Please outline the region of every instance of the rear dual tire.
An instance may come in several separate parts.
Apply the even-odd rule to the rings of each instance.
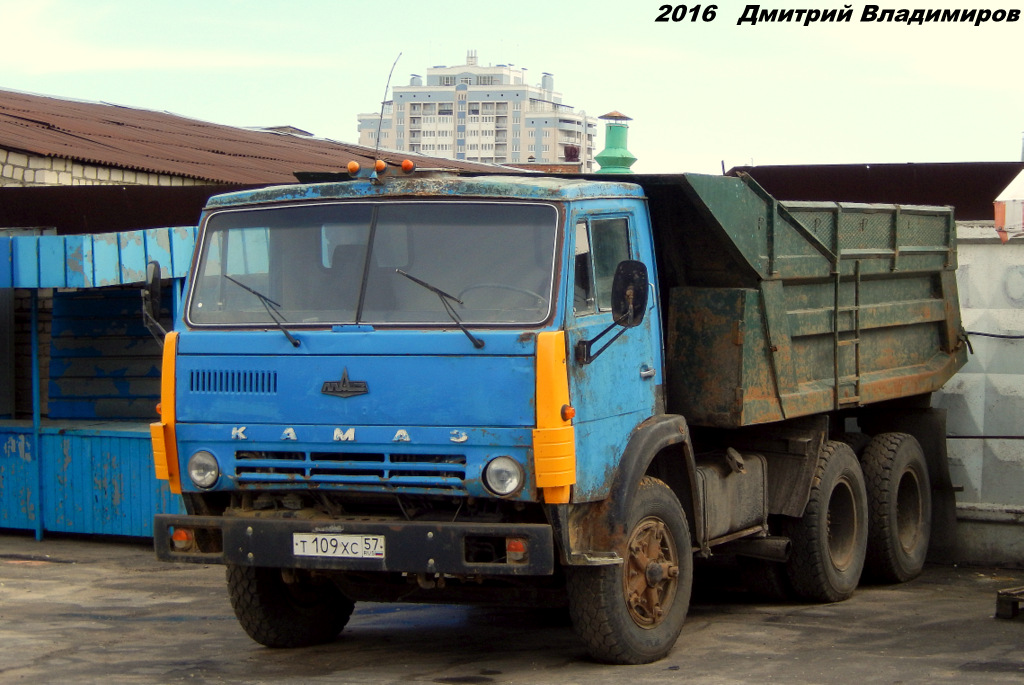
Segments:
[[[874,436],[864,450],[862,460],[867,486],[869,505],[869,536],[865,571],[865,575],[875,581],[894,583],[905,582],[919,575],[923,568],[930,542],[932,505],[929,475],[922,448],[915,438],[905,433],[884,433]]]

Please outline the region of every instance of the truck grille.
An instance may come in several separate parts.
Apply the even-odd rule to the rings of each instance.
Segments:
[[[235,455],[235,479],[241,487],[259,486],[346,487],[379,491],[388,491],[400,488],[404,491],[443,492],[455,494],[465,493],[466,455],[438,454],[356,453],[263,451],[237,451]]]

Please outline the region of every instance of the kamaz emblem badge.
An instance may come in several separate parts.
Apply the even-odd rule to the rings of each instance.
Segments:
[[[331,395],[346,398],[369,393],[367,382],[363,381],[353,381],[349,379],[347,367],[343,369],[342,377],[340,381],[325,381],[322,386],[321,390],[322,394]]]

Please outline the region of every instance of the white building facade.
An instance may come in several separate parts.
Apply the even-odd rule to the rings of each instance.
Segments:
[[[397,86],[392,89],[393,99],[385,104],[382,118],[380,112],[359,114],[359,145],[453,159],[501,164],[579,164],[582,172],[594,171],[596,120],[562,102],[562,94],[554,91],[552,74],[542,73],[539,85],[528,85],[529,70],[512,65],[478,66],[475,51],[469,51],[465,65],[428,68],[425,85],[422,76],[413,74],[409,86]]]

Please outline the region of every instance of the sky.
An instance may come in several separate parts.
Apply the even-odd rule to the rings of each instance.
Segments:
[[[853,20],[848,23],[765,23],[737,25],[746,2],[719,2],[710,21],[655,22],[665,2],[636,0],[507,0],[501,3],[453,1],[245,0],[0,0],[0,88],[161,111],[231,126],[295,126],[325,138],[357,143],[357,114],[379,111],[393,63],[392,85],[408,85],[410,73],[425,75],[429,66],[466,64],[467,50],[476,50],[480,64],[511,64],[526,68],[531,83],[549,71],[564,102],[595,117],[616,109],[631,117],[628,148],[638,159],[631,170],[642,173],[715,172],[741,165],[1021,161],[1024,126],[1024,86],[1020,80],[1024,22],[898,24],[858,21],[868,3],[852,2]],[[896,9],[1006,9],[1013,6],[965,1],[904,4],[877,0],[878,7]],[[842,9],[839,0],[803,0],[795,4],[762,2],[761,9]]]

